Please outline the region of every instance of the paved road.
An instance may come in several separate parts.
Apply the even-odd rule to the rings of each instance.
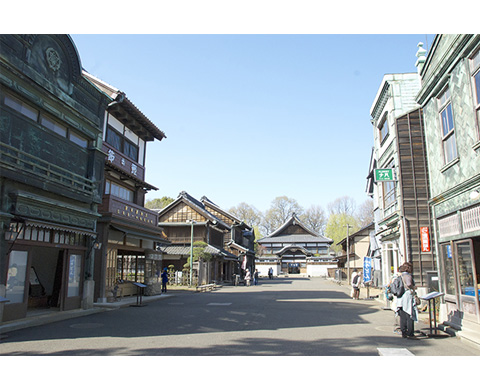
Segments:
[[[262,279],[259,286],[224,287],[214,292],[204,293],[172,292],[173,297],[152,302],[143,307],[129,307],[12,332],[0,345],[0,355],[13,356],[118,356],[223,356],[379,356],[379,348],[389,351],[400,349],[419,356],[465,356],[480,355],[480,349],[454,338],[407,340],[393,333],[393,312],[382,309],[380,302],[372,300],[353,301],[349,296],[347,288],[320,278],[282,278],[271,281]]]

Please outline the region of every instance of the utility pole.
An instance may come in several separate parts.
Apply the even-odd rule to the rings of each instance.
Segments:
[[[347,266],[347,279],[349,286],[351,283],[350,277],[350,273],[349,254],[349,228],[352,227],[348,224],[346,225],[347,229],[346,246],[347,246],[346,250],[347,254],[346,260]]]
[[[187,220],[187,223],[191,223],[191,237],[190,256],[190,269],[189,282],[189,286],[192,287],[193,273],[193,248],[194,228],[195,220],[191,219],[193,220]]]

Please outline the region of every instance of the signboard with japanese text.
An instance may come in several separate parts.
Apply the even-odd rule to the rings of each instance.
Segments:
[[[372,259],[369,257],[364,257],[363,272],[363,282],[371,282],[372,280]]]
[[[420,227],[421,241],[421,251],[424,252],[430,252],[431,249],[430,245],[430,241],[429,228],[427,227]]]
[[[394,181],[394,174],[393,169],[375,169],[375,180],[376,182],[383,181]]]
[[[145,174],[144,169],[141,165],[134,161],[130,159],[125,155],[114,149],[105,144],[102,145],[102,150],[107,154],[106,159],[108,162],[126,173],[131,176],[143,181]]]

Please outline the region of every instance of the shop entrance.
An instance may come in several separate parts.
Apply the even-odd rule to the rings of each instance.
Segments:
[[[65,254],[66,250],[57,248],[47,247],[16,246],[9,254],[8,259],[8,275],[6,295],[10,302],[9,304],[5,305],[4,316],[5,321],[26,317],[27,312],[36,311],[44,309],[57,308],[63,310],[65,301],[62,297],[65,292],[66,275]]]
[[[455,310],[461,311],[460,319],[473,319],[472,316],[478,320],[480,317],[479,300],[480,262],[480,237],[473,237],[475,238],[441,244],[441,252],[445,286],[446,300],[455,306]]]
[[[288,266],[288,273],[291,274],[300,274],[300,267],[298,263],[289,263]]]

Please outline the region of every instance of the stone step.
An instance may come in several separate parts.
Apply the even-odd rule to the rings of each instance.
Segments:
[[[478,347],[480,347],[480,334],[477,332],[469,330],[461,330],[463,331],[458,331],[457,335],[464,341],[470,342],[474,344]]]
[[[480,325],[469,321],[464,321],[461,328],[456,324],[452,324],[447,322],[439,325],[438,326],[439,329],[454,337],[458,337],[464,340],[469,341],[475,344],[480,345]]]
[[[459,330],[447,324],[443,323],[444,324],[438,324],[438,329],[445,333],[446,333],[453,337],[456,337]]]

